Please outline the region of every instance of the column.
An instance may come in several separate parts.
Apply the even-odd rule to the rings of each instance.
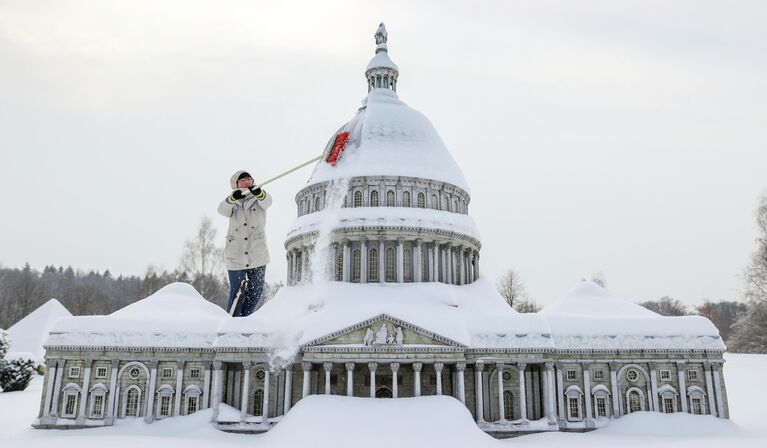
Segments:
[[[584,395],[586,411],[585,413],[586,417],[586,427],[593,427],[594,425],[592,409],[592,402],[591,397],[590,372],[589,367],[587,363],[582,363],[582,367],[584,387]]]
[[[150,377],[148,383],[146,398],[146,404],[145,421],[149,423],[153,421],[154,417],[153,413],[154,411],[155,391],[157,375],[157,369],[158,361],[152,361],[151,364]]]
[[[657,372],[657,364],[653,362],[654,363],[649,363],[650,372],[651,388],[651,399],[650,401],[654,411],[660,411],[658,399]]]
[[[465,251],[463,246],[458,246],[458,252],[457,250],[458,260],[458,267],[457,272],[458,272],[456,284],[460,285],[464,285],[466,283],[464,270],[465,268],[464,259]]]
[[[61,384],[63,380],[64,369],[66,361],[62,359],[58,361],[58,365],[54,383],[53,398],[52,396],[51,415],[53,417],[57,417],[59,414],[59,401],[61,393]]]
[[[264,383],[263,406],[262,421],[264,424],[268,424],[269,407],[270,393],[270,377],[271,373],[269,369],[269,365],[265,363],[264,368]]]
[[[292,284],[292,270],[291,255],[290,251],[287,251],[286,254],[287,275],[287,284],[290,285]]]
[[[379,283],[385,283],[385,255],[384,251],[385,247],[385,240],[381,239],[379,242],[379,250],[378,254],[379,258],[378,269]]]
[[[177,361],[176,383],[175,394],[174,411],[173,415],[177,416],[181,415],[180,412],[182,392],[182,385],[183,375],[184,361]]]
[[[312,364],[309,362],[302,362],[303,376],[303,382],[302,397],[307,397],[310,393],[310,386],[311,376]]]
[[[682,412],[687,413],[688,411],[687,395],[686,380],[686,373],[685,368],[686,364],[683,362],[677,362],[678,383],[679,387],[679,398]]]
[[[728,418],[725,414],[724,406],[723,395],[721,384],[721,374],[720,370],[721,366],[721,363],[713,363],[712,365],[714,380],[714,386],[717,404],[717,416],[720,418]]]
[[[285,367],[285,381],[284,404],[284,414],[287,414],[291,407],[292,401],[292,375],[293,373],[292,368],[292,364]]]
[[[343,282],[351,282],[351,249],[350,242],[347,238],[342,240],[343,246]]]
[[[352,397],[353,395],[353,371],[355,367],[355,363],[351,362],[347,362],[345,366],[347,373],[347,396]]]
[[[480,273],[480,263],[479,265],[480,259],[480,255],[479,251],[476,251],[475,262],[475,280],[478,280]]]
[[[117,378],[119,363],[118,359],[113,359],[111,364],[110,377],[110,382],[108,404],[106,410],[106,423],[111,425],[114,421],[115,407],[117,400],[116,399],[119,393],[117,385]]]
[[[421,396],[421,378],[420,374],[422,370],[422,363],[413,363],[412,367],[415,374],[414,383],[414,396],[417,397]]]
[[[371,363],[368,363],[368,368],[370,372],[370,398],[375,398],[376,384],[375,382],[376,378],[377,363],[373,362],[369,362]]]
[[[331,361],[323,363],[323,367],[325,375],[324,388],[324,395],[331,395],[331,373],[333,365]]]
[[[367,238],[363,237],[361,238],[360,257],[360,283],[367,283],[368,267],[367,239]]]
[[[610,362],[609,364],[611,380],[612,396],[613,417],[617,418],[621,416],[620,398],[619,391],[617,375],[617,371],[619,367],[618,363]]]
[[[484,408],[483,399],[483,384],[482,379],[484,367],[484,363],[481,361],[477,361],[475,364],[475,392],[476,416],[477,422],[484,422],[484,417],[483,412]]]
[[[455,368],[457,372],[458,386],[458,398],[461,402],[461,403],[465,405],[465,381],[464,374],[466,363],[460,362],[456,364]]]
[[[504,366],[502,363],[497,363],[496,366],[497,371],[498,393],[499,415],[499,421],[503,422],[506,420],[505,411],[503,378]]]
[[[564,422],[566,419],[564,396],[562,365],[556,365],[556,381],[557,401],[558,421]]]
[[[249,390],[252,365],[252,362],[247,361],[242,363],[243,371],[243,383],[241,395],[241,410],[240,421],[245,421],[246,417],[248,413],[248,407],[250,399],[250,390]]]
[[[403,250],[404,252],[403,244],[404,240],[402,238],[398,238],[397,241],[396,253],[397,261],[396,260],[397,265],[396,267],[397,283],[403,283],[404,279]]]
[[[717,417],[717,414],[713,384],[712,373],[711,368],[712,370],[711,362],[704,362],[705,379],[707,391],[707,400],[709,408],[709,414]]]
[[[313,249],[311,245],[305,245],[303,252],[304,256],[303,265],[303,270],[304,274],[303,274],[302,278],[306,280],[311,280],[312,273],[311,272],[311,253]]]
[[[442,387],[442,371],[444,367],[444,363],[438,362],[434,364],[434,365],[436,373],[436,379],[437,395],[441,395],[443,394]]]
[[[548,420],[549,426],[555,426],[557,421],[555,399],[556,399],[555,395],[553,362],[546,362],[544,365],[544,388],[543,392],[544,396],[544,413]]]
[[[400,366],[400,364],[398,363],[391,363],[390,366],[392,373],[392,390],[393,398],[398,398],[398,373],[397,373]]]
[[[422,239],[415,239],[415,246],[412,253],[413,255],[414,282],[422,282],[422,260],[421,262],[422,254]]]
[[[87,397],[88,399],[89,386],[91,373],[91,369],[93,360],[90,358],[85,358],[85,365],[83,383],[81,392],[80,397],[77,420],[77,424],[85,424],[85,413],[88,402]]]
[[[221,403],[222,387],[222,371],[223,363],[220,361],[213,361],[213,375],[212,398],[212,404],[213,412],[212,421],[217,421],[219,404]]]
[[[454,284],[454,276],[453,251],[454,247],[452,243],[448,243],[446,251],[446,283],[450,284]]]
[[[474,252],[473,250],[469,250],[468,255],[468,282],[471,283],[475,281],[474,268]]]
[[[520,417],[524,425],[527,419],[527,402],[526,395],[525,378],[525,374],[526,364],[522,363],[517,364],[519,387],[519,395],[520,413]]]
[[[435,240],[432,247],[432,253],[430,267],[430,282],[439,282],[439,242]]]
[[[45,398],[43,411],[41,417],[47,417],[51,415],[51,406],[53,395],[54,384],[56,379],[57,369],[58,363],[62,361],[58,360],[48,360],[46,363],[47,381]],[[110,399],[113,394],[112,391],[110,394]]]

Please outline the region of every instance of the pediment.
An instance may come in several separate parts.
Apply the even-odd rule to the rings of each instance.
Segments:
[[[405,321],[386,314],[382,314],[375,317],[337,331],[306,343],[304,347],[331,345],[335,346],[344,345],[348,346],[390,347],[425,346],[431,345],[437,346],[466,347],[463,344]]]

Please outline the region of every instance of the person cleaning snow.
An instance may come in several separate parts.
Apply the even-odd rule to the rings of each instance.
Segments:
[[[265,236],[266,210],[272,203],[271,196],[254,183],[253,179],[247,171],[239,170],[232,175],[230,182],[233,192],[218,205],[218,212],[229,219],[229,226],[223,255],[230,282],[230,294],[228,299],[227,310],[232,317],[249,316],[255,309],[263,292],[266,264],[270,261]]]

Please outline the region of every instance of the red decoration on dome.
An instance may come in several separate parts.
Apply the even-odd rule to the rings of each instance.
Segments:
[[[326,162],[333,166],[335,166],[344,148],[349,135],[350,134],[345,131],[336,135],[335,140],[331,149],[326,159]]]

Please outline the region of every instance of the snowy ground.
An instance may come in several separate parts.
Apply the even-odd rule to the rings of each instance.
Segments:
[[[584,434],[568,433],[550,433],[530,435],[503,441],[495,441],[477,428],[467,410],[456,401],[446,397],[428,397],[392,400],[375,400],[340,397],[313,396],[301,402],[269,433],[257,436],[228,434],[213,429],[208,422],[210,415],[208,411],[146,425],[141,420],[121,422],[116,427],[66,431],[30,429],[29,424],[38,411],[42,381],[38,377],[25,392],[0,393],[0,447],[81,448],[127,448],[160,446],[164,448],[187,447],[191,445],[216,446],[279,447],[359,447],[361,442],[367,448],[403,446],[487,447],[520,446],[550,447],[561,446],[599,448],[634,446],[717,448],[724,446],[767,447],[767,416],[760,411],[767,400],[767,393],[756,384],[767,369],[767,355],[728,355],[725,370],[732,421],[727,421],[705,416],[678,414],[639,413],[624,417],[605,428]]]

